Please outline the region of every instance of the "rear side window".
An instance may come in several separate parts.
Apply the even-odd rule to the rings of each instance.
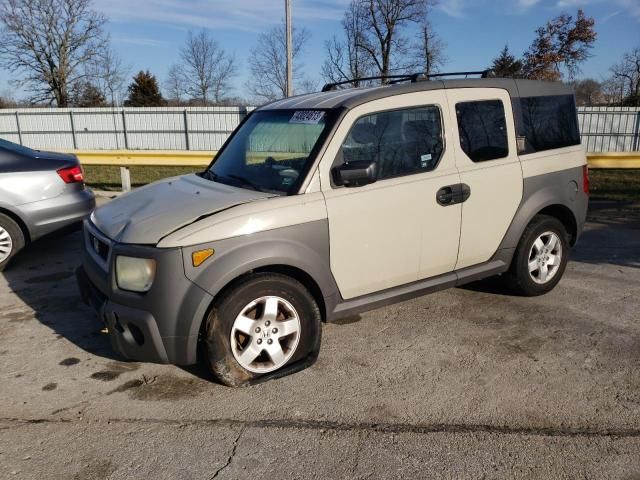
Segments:
[[[482,162],[506,157],[508,153],[508,143],[505,114],[503,103],[499,100],[464,102],[456,104],[456,112],[461,148],[473,162]]]
[[[384,179],[430,171],[435,169],[443,153],[442,123],[440,109],[436,106],[425,106],[416,108],[379,112],[359,118],[353,126],[342,146],[342,156],[345,163],[360,160],[376,160],[378,171],[378,179]]]
[[[520,99],[523,122],[521,134],[525,137],[525,153],[531,153],[581,144],[577,120],[577,116],[574,97],[571,95],[526,97]]]

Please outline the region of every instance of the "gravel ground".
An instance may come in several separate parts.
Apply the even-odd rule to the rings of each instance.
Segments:
[[[79,261],[80,233],[48,237],[21,254],[9,270],[0,276],[0,478],[94,479],[147,478],[161,479],[262,478],[596,478],[640,479],[640,205],[597,203],[561,284],[547,296],[535,298],[510,297],[492,280],[427,296],[324,326],[321,357],[312,368],[283,379],[243,389],[230,389],[211,382],[203,369],[125,362],[113,354],[96,318],[79,298],[73,272]]]

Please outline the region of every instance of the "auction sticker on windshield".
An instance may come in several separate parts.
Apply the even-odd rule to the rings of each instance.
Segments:
[[[289,122],[293,124],[318,124],[324,117],[325,111],[319,111],[303,110],[301,111],[295,111]]]

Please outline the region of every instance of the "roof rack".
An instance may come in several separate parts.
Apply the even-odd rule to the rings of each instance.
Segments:
[[[356,78],[338,82],[328,83],[324,85],[321,91],[324,92],[335,90],[340,86],[362,81],[379,80],[392,80],[387,84],[394,84],[409,81],[413,83],[424,80],[429,80],[435,78],[454,76],[463,76],[467,77],[471,75],[479,75],[483,78],[487,78],[493,76],[493,71],[489,69],[488,70],[476,71],[456,72],[438,73],[426,75],[423,73],[419,73],[395,75],[363,77]]]

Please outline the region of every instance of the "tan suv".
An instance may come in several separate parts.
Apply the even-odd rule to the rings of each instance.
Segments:
[[[582,229],[587,210],[588,182],[585,154],[581,148],[573,92],[561,83],[489,78],[454,80],[409,76],[378,87],[341,89],[330,84],[321,92],[275,101],[252,112],[231,136],[205,172],[165,180],[136,190],[98,209],[85,224],[85,254],[78,276],[83,294],[107,324],[114,348],[127,358],[185,365],[195,363],[199,344],[203,346],[210,369],[226,385],[241,385],[298,370],[315,361],[320,345],[322,322],[494,275],[502,275],[512,288],[525,295],[540,295],[552,289],[563,275],[569,251]]]

